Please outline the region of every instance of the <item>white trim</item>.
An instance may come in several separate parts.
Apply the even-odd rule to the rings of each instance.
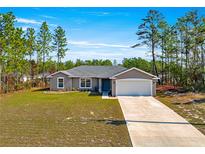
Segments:
[[[57,77],[57,88],[60,89],[64,89],[65,85],[64,87],[65,82],[64,81],[64,77]],[[59,87],[59,79],[63,79],[63,87]]]
[[[109,78],[111,79],[115,79],[115,77],[130,71],[132,70],[136,70],[140,72],[150,76],[154,78],[159,79],[158,77],[144,71],[135,67],[133,67],[131,68],[126,70],[115,75]]]
[[[91,89],[92,87],[92,78],[79,78],[79,88],[82,89]],[[90,81],[90,87],[86,87],[81,87],[81,79],[85,79],[85,86],[86,86],[86,79],[89,79]]]

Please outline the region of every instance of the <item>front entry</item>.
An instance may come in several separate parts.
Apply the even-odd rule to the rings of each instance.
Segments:
[[[102,91],[110,91],[111,89],[111,80],[109,79],[102,79]]]

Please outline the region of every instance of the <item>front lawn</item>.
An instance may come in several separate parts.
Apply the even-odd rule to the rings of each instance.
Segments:
[[[205,134],[205,94],[203,93],[192,93],[176,94],[172,96],[167,96],[160,93],[158,93],[157,99],[172,109],[187,120],[189,122],[204,134]]]
[[[47,94],[42,91],[28,91],[26,92],[22,92],[6,95],[0,98],[0,146],[131,146],[131,143],[126,124],[122,122],[124,119],[118,100],[102,100],[100,96],[90,95],[84,92],[75,92],[60,94]]]

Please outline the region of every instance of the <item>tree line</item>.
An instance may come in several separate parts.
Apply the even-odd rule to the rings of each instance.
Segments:
[[[46,81],[46,73],[52,73],[56,71],[70,69],[77,66],[84,65],[121,65],[128,68],[136,67],[160,77],[159,84],[170,84],[199,90],[204,89],[205,85],[205,16],[200,16],[198,12],[194,10],[188,12],[183,16],[177,19],[175,24],[171,25],[166,21],[164,16],[158,10],[149,10],[147,14],[143,19],[137,30],[136,34],[139,40],[137,44],[133,45],[132,48],[136,48],[140,46],[145,46],[151,54],[152,60],[150,61],[140,58],[134,58],[138,56],[133,54],[133,58],[125,58],[122,62],[122,64],[117,64],[116,60],[112,62],[111,60],[100,60],[96,59],[90,60],[82,60],[78,59],[74,62],[70,60],[63,62],[62,61],[69,49],[67,47],[68,45],[65,30],[58,25],[52,33],[47,22],[43,22],[39,30],[36,31],[34,28],[29,28],[25,31],[20,27],[15,27],[16,19],[13,13],[9,12],[4,14],[0,14],[0,86],[2,91],[17,90],[22,84],[20,79],[24,75],[30,75],[30,82],[34,81],[35,76],[41,74],[41,78],[43,85]],[[56,56],[55,57],[51,57],[51,53]]]
[[[4,14],[0,14],[0,80],[0,87],[5,91],[9,91],[12,87],[12,89],[17,90],[19,86],[20,78],[22,75],[30,73],[31,81],[34,76],[33,71],[34,65],[36,65],[37,73],[42,73],[43,75],[42,80],[45,80],[46,65],[51,59],[51,53],[54,53],[57,58],[57,70],[62,59],[65,55],[68,50],[67,45],[67,41],[65,31],[62,27],[58,26],[52,33],[47,22],[43,22],[38,33],[37,34],[34,28],[29,28],[25,31],[20,27],[15,27],[16,19],[12,11]]]
[[[142,20],[142,22],[139,26],[136,34],[140,42],[131,47],[136,48],[139,46],[144,46],[148,47],[150,52],[152,56],[152,65],[151,72],[155,75],[161,78],[160,84],[172,84],[194,89],[204,89],[205,85],[205,17],[200,15],[196,10],[192,10],[188,12],[183,16],[177,19],[175,24],[171,25],[167,22],[163,14],[156,10],[149,10],[146,16]]]

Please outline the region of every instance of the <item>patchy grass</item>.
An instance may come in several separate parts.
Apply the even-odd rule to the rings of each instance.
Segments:
[[[163,103],[172,109],[187,120],[188,121],[199,130],[204,134],[205,134],[205,94],[203,93],[188,93],[180,95],[168,96],[163,95],[159,93],[158,94],[156,98]]]
[[[102,100],[100,96],[92,96],[87,93],[79,92],[56,94],[46,94],[41,91],[28,91],[8,95],[1,97],[0,106],[0,146],[131,146],[129,134],[125,123],[119,123],[124,120],[124,118],[118,102],[118,100]]]

